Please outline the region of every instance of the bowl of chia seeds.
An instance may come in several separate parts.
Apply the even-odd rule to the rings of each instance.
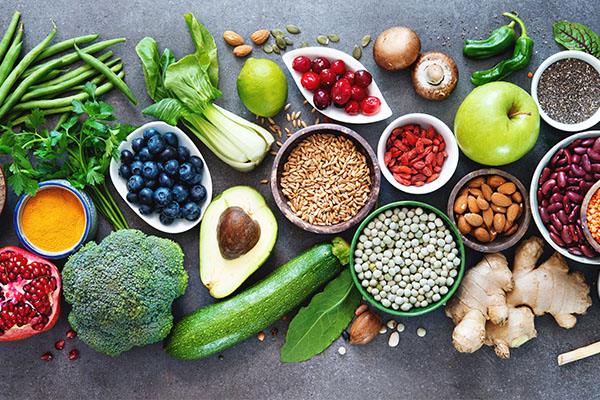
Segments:
[[[547,58],[537,69],[532,79],[531,94],[534,100],[538,105],[540,114],[544,121],[555,128],[563,131],[574,132],[586,130],[600,122],[600,60],[589,54],[579,51],[562,51]]]

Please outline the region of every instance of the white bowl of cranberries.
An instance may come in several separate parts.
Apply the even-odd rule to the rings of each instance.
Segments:
[[[356,124],[363,124],[375,122],[387,119],[392,115],[392,111],[383,97],[372,76],[361,63],[350,55],[335,49],[316,47],[308,47],[294,50],[287,53],[283,56],[283,60],[299,89],[309,103],[327,117],[337,121]]]

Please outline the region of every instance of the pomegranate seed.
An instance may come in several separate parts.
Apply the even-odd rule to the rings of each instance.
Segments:
[[[372,77],[371,75],[368,71],[364,70],[359,70],[354,73],[354,84],[357,86],[365,88],[369,86],[370,85],[372,81]]]
[[[312,62],[312,71],[318,74],[324,69],[329,68],[330,64],[328,60],[322,57],[316,57]]]
[[[362,100],[360,104],[362,113],[369,116],[372,115],[376,114],[379,110],[381,106],[381,102],[377,97],[373,96],[370,96]]]
[[[48,361],[53,359],[53,357],[52,353],[48,352],[46,352],[42,354],[41,359],[44,360],[48,360]]]
[[[69,353],[69,359],[71,360],[75,360],[77,359],[79,354],[78,350],[74,349],[72,349]]]
[[[303,74],[301,78],[301,82],[302,86],[308,90],[313,91],[317,90],[320,86],[321,84],[321,80],[318,74],[314,72],[307,72]]]
[[[278,330],[277,328],[273,328],[271,333],[272,333],[273,336],[276,336],[278,334]]]
[[[292,61],[292,65],[293,69],[301,73],[304,73],[309,71],[311,67],[311,62],[309,58],[305,56],[298,56]]]
[[[61,350],[63,349],[66,341],[61,339],[55,343],[55,347],[57,350]]]
[[[344,62],[344,61],[337,59],[339,60],[335,60],[330,64],[330,68],[334,71],[337,76],[342,75],[346,70],[346,66]]]
[[[70,339],[76,338],[77,334],[74,330],[70,330],[66,333],[66,337]]]

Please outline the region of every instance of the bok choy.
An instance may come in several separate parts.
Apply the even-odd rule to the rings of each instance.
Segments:
[[[196,48],[196,53],[188,55],[177,61],[169,49],[165,49],[161,57],[155,39],[146,37],[137,44],[136,51],[142,62],[147,92],[155,103],[143,110],[144,114],[150,115],[174,126],[180,121],[192,132],[216,155],[227,164],[238,170],[245,172],[252,170],[262,161],[275,139],[267,130],[236,115],[216,105],[213,101],[223,94],[217,89],[218,79],[217,48],[214,39],[208,30],[198,22],[192,14],[188,13],[184,17]]]

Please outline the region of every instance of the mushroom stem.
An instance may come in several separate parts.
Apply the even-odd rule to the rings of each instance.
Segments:
[[[426,71],[427,77],[427,82],[430,84],[435,86],[440,84],[443,80],[444,79],[444,75],[443,68],[438,64],[432,64],[427,67]]]

